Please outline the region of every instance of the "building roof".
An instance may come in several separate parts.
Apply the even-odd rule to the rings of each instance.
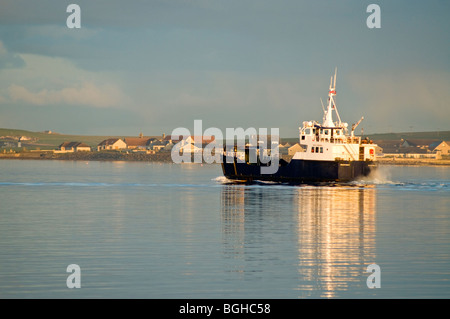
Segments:
[[[160,145],[164,146],[168,144],[170,142],[168,141],[155,140],[151,141],[148,145],[152,145],[156,146]]]
[[[171,141],[175,143],[176,143],[182,140],[182,136],[181,135],[179,136],[175,135],[173,136],[177,138],[172,139],[172,135],[167,135],[162,139],[165,141]]]
[[[215,136],[190,136],[191,140],[195,142],[196,141],[201,141],[201,144],[207,144],[211,143],[215,141]]]
[[[157,142],[158,141],[160,141],[156,138],[151,138],[147,139],[146,145],[148,146]]]
[[[444,142],[447,146],[450,146],[450,141],[441,141],[437,142],[430,144],[429,148],[433,151],[437,149],[438,147],[443,146]]]
[[[65,148],[69,148],[86,147],[90,147],[90,146],[84,143],[80,142],[64,142],[58,147],[60,148],[64,147]]]
[[[215,141],[215,136],[186,136],[185,140],[186,139],[190,138],[193,141],[200,141],[202,145],[209,144]],[[182,135],[173,135],[174,138],[172,138],[172,135],[168,135],[163,138],[163,141],[171,141],[174,143],[176,143],[182,140],[184,136]]]
[[[295,143],[295,144],[289,147],[289,149],[294,148],[294,147],[297,148],[297,147],[301,147],[301,145],[299,143]]]
[[[439,141],[440,140],[432,139],[406,139],[402,141],[400,145],[401,147],[408,146],[419,147],[423,146],[427,146],[427,147],[434,143]]]
[[[107,139],[98,144],[98,146],[105,146],[112,145],[117,142],[117,141],[121,139],[119,138],[111,138]]]
[[[142,137],[126,137],[124,140],[128,147],[133,147],[142,146],[146,146],[150,138]]]

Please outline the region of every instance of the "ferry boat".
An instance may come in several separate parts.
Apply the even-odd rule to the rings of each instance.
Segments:
[[[245,146],[244,154],[240,154],[235,146],[231,156],[229,150],[225,149],[223,154],[222,167],[224,176],[230,180],[246,182],[261,181],[267,181],[298,184],[305,183],[330,182],[348,182],[368,175],[377,167],[376,163],[375,144],[367,138],[363,139],[355,134],[355,129],[363,119],[363,117],[349,128],[347,123],[341,121],[336,104],[336,76],[337,70],[335,70],[334,78],[331,76],[328,94],[328,104],[326,110],[322,104],[324,112],[322,124],[316,121],[305,121],[299,129],[299,143],[302,149],[294,154],[289,162],[278,157],[278,168],[274,174],[262,174],[261,167],[270,165],[270,163],[263,164],[259,159],[254,163],[249,161],[251,152],[260,152],[255,146]],[[333,112],[337,117],[337,121],[333,121]],[[256,154],[259,156],[264,154]]]

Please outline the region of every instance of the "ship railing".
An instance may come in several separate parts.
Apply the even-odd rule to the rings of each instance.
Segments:
[[[346,137],[332,138],[334,137],[328,138],[320,138],[319,140],[320,142],[324,142],[336,144],[360,144],[360,137]]]
[[[360,137],[347,137],[347,143],[350,144],[360,144]]]

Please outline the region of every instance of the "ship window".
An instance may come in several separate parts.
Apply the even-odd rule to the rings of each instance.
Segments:
[[[323,129],[320,129],[320,134],[323,134]]]
[[[301,138],[303,140],[305,140],[305,135],[302,135]]]
[[[309,130],[311,129],[306,129],[305,132],[306,135],[309,135],[311,131]]]
[[[311,153],[314,153],[314,147],[311,148]]]
[[[319,147],[316,147],[316,153],[320,152],[319,151]]]
[[[328,135],[328,130],[325,130],[325,135]]]
[[[320,153],[323,153],[323,147],[320,147]]]

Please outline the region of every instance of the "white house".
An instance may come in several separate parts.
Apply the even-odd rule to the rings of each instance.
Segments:
[[[184,143],[193,144],[196,142],[200,142],[201,145],[204,146],[215,141],[215,137],[213,136],[190,136],[185,139],[184,138]]]
[[[299,145],[301,144],[297,143],[292,146],[288,148],[288,155],[292,155],[292,156],[297,152],[302,152],[305,150]]]
[[[194,143],[183,143],[179,145],[180,152],[185,153],[195,153],[202,152],[202,148],[197,147]]]
[[[166,146],[169,144],[171,144],[171,142],[163,141],[154,139],[150,141],[147,144],[147,149],[152,150],[157,152],[163,149],[166,149]]]
[[[118,138],[112,138],[104,140],[100,143],[99,143],[97,147],[98,151],[105,150],[116,150],[123,149],[127,148],[127,145],[122,139]]]
[[[72,152],[87,151],[91,151],[91,147],[88,145],[84,143],[78,142],[64,142],[58,147],[61,152]]]
[[[441,151],[441,155],[450,155],[450,141],[442,141],[441,143],[436,146],[433,150],[433,152]]]

